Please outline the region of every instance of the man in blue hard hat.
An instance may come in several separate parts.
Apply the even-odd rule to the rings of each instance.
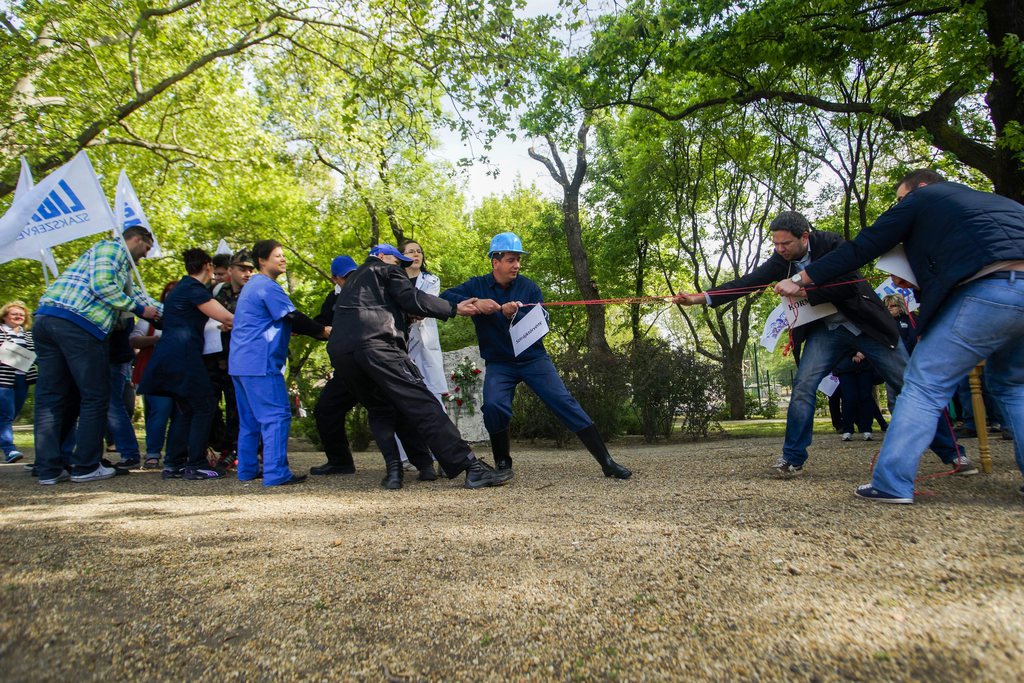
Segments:
[[[540,339],[516,357],[509,326],[526,315],[519,310],[524,305],[543,303],[543,296],[538,286],[531,280],[519,274],[523,254],[527,254],[519,237],[509,231],[495,236],[491,241],[488,253],[492,268],[491,274],[471,278],[462,284],[445,290],[441,296],[454,304],[475,298],[478,312],[473,318],[481,354],[486,364],[482,411],[486,428],[489,433],[496,466],[500,469],[511,470],[509,425],[511,421],[514,392],[519,382],[525,382],[568,428],[576,434],[601,466],[605,476],[627,480],[632,472],[612,459],[592,420],[565,387]]]

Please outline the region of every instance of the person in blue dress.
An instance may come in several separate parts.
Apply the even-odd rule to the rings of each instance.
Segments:
[[[174,399],[177,418],[168,436],[167,453],[162,475],[164,479],[180,478],[188,480],[216,479],[224,475],[223,471],[210,467],[206,458],[207,440],[215,406],[214,390],[202,360],[204,329],[209,317],[229,327],[233,320],[232,314],[213,298],[206,286],[213,274],[211,256],[201,249],[188,249],[183,254],[187,275],[183,277],[166,298],[163,317],[163,330],[140,382],[138,393],[145,395],[168,396]]]
[[[298,483],[306,479],[305,475],[296,476],[290,470],[287,459],[287,443],[291,419],[288,393],[283,372],[287,358],[289,339],[293,332],[321,339],[329,337],[331,328],[313,320],[298,311],[276,279],[285,273],[287,264],[281,244],[274,240],[262,240],[254,245],[251,252],[257,271],[242,289],[237,302],[227,369],[235,385],[239,416],[238,455],[238,480],[247,481],[261,477],[257,452],[261,436],[263,443],[263,486],[272,486]]]

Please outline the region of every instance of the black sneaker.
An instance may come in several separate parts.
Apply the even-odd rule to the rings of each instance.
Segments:
[[[163,479],[181,479],[183,476],[183,468],[177,467],[165,467],[162,471],[161,475]]]
[[[780,457],[776,463],[769,470],[771,474],[778,478],[787,479],[792,478],[802,473],[803,467],[794,465]]]
[[[431,467],[419,470],[418,481],[437,481],[438,476],[434,469],[433,465],[429,466]]]
[[[346,466],[333,464],[329,462],[322,465],[311,467],[309,473],[316,476],[343,474],[353,474],[357,471],[354,466]]]
[[[140,467],[140,459],[126,459],[114,464],[114,468],[125,469],[134,469]]]
[[[181,477],[186,480],[202,480],[222,478],[226,475],[223,470],[207,467],[192,467],[186,466],[182,471]]]
[[[512,469],[502,470],[496,470],[486,463],[478,458],[475,458],[466,473],[466,477],[464,487],[473,489],[491,486],[500,486],[505,484],[512,479],[514,475]]]

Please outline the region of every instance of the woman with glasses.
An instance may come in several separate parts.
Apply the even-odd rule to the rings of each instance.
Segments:
[[[13,431],[13,425],[27,398],[28,386],[36,382],[37,366],[33,363],[25,370],[23,362],[15,360],[15,356],[34,354],[34,346],[31,330],[31,313],[22,301],[13,301],[0,308],[0,347],[7,346],[11,355],[7,360],[23,367],[17,367],[6,362],[4,352],[0,349],[0,447],[3,451],[6,463],[13,463],[24,457],[15,447]],[[16,353],[20,350],[29,354]]]

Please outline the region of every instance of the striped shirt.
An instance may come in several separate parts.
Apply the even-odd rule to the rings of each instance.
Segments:
[[[120,311],[130,311],[141,318],[144,306],[155,306],[162,312],[162,306],[141,293],[134,292],[132,287],[130,254],[123,244],[113,240],[104,240],[97,243],[81,256],[48,287],[41,298],[36,315],[46,315],[64,318],[78,325],[99,339],[106,339]]]

